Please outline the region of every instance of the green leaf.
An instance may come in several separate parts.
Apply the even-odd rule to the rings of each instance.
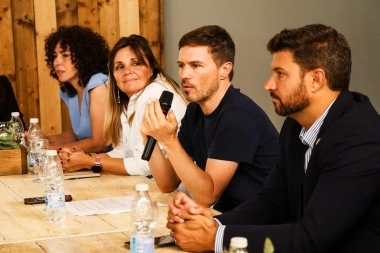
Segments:
[[[274,253],[275,248],[274,247],[272,242],[269,237],[266,237],[264,244],[264,248],[263,253]]]
[[[0,142],[14,141],[13,140],[13,136],[8,134],[0,134]]]
[[[3,128],[3,131],[7,134],[12,136],[13,140],[14,141],[19,144],[22,141],[23,135],[22,133],[16,133],[16,129],[20,128],[18,122],[7,121],[5,124],[5,128]]]
[[[5,133],[1,133],[0,136],[0,149],[15,149],[19,148],[19,146],[13,139],[13,135],[9,133],[6,131]]]
[[[0,142],[0,149],[4,150],[9,149],[18,149],[19,147],[20,146],[16,143],[15,142],[5,143]]]

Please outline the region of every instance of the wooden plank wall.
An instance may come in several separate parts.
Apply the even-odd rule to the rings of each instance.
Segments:
[[[44,46],[44,38],[59,26],[77,24],[91,28],[105,38],[111,48],[120,37],[132,34],[140,34],[148,39],[155,55],[161,64],[164,65],[163,56],[163,25],[162,0],[0,0],[0,75],[6,75],[11,82],[27,127],[29,126],[29,118],[38,117],[43,131],[46,135],[59,133],[71,127],[66,106],[59,98],[59,86],[57,81],[51,77],[45,63]]]

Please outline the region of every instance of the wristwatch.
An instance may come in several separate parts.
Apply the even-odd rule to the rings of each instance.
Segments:
[[[92,167],[91,166],[91,170],[95,173],[100,173],[102,171],[102,167],[100,163],[100,157],[96,156],[98,157],[95,157],[95,161]]]

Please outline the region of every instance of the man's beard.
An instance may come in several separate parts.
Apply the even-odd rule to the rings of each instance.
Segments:
[[[197,94],[196,93],[196,97],[190,98],[192,97],[188,97],[189,93],[185,91],[186,99],[190,102],[203,103],[208,101],[215,93],[218,89],[219,87],[219,83],[217,78],[215,78],[210,85],[207,90],[196,90]]]
[[[292,114],[300,111],[307,107],[309,104],[309,97],[305,88],[304,82],[301,82],[297,90],[295,90],[284,102],[282,99],[272,92],[270,92],[270,96],[278,100],[279,104],[273,103],[275,107],[275,111],[278,115],[283,116],[288,116]]]

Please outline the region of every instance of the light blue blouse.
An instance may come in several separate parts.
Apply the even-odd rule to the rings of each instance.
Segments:
[[[60,91],[60,96],[64,101],[68,107],[69,111],[70,119],[73,130],[75,134],[79,140],[90,138],[92,135],[90,112],[89,108],[90,104],[90,100],[89,91],[94,88],[104,83],[107,85],[108,76],[102,73],[97,73],[92,76],[89,81],[84,90],[83,95],[81,107],[81,111],[79,111],[78,101],[78,97],[77,93],[74,97],[69,97],[67,93]]]

